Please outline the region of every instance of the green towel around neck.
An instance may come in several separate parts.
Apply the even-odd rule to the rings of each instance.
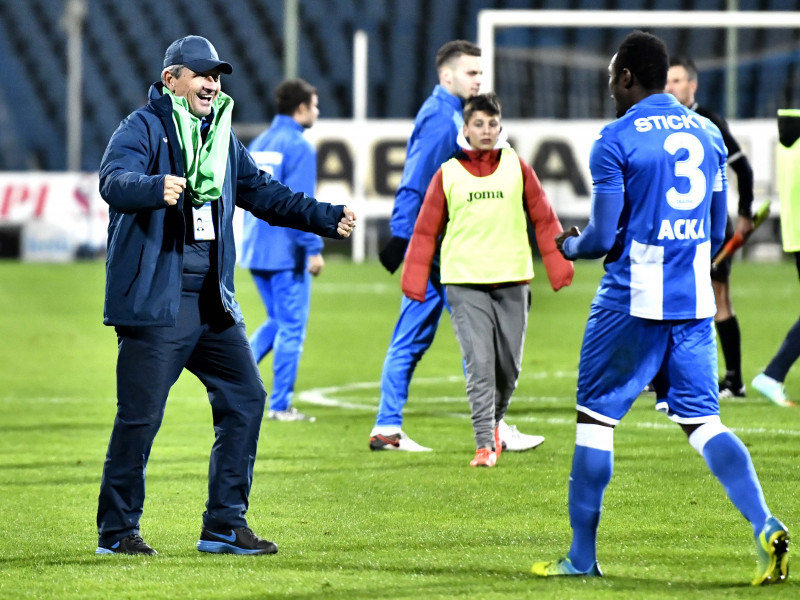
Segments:
[[[230,137],[233,99],[220,91],[213,102],[214,116],[204,143],[201,136],[201,120],[190,112],[188,103],[185,97],[178,97],[165,87],[164,92],[170,95],[173,108],[172,114],[177,130],[185,165],[185,176],[187,180],[187,190],[194,205],[199,206],[211,201],[217,201],[221,195],[226,172]]]

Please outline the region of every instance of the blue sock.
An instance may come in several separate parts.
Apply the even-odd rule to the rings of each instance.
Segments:
[[[725,427],[720,424],[709,423],[698,428],[690,437],[691,444],[701,452],[712,473],[722,484],[730,500],[751,524],[755,536],[759,533],[770,513],[766,504],[761,486],[748,451],[739,438]],[[692,440],[699,431],[701,435],[698,439]],[[700,431],[705,427],[710,429],[706,432]]]
[[[599,433],[605,439],[604,443],[596,444],[606,449],[576,444],[570,477],[569,490],[569,508],[570,522],[573,532],[572,544],[567,556],[575,568],[581,571],[588,571],[596,561],[596,537],[601,511],[604,492],[611,478],[613,470],[613,429],[605,426],[579,424],[578,440],[581,440],[581,425],[587,428],[596,428],[593,433]],[[584,432],[592,433],[590,429]]]

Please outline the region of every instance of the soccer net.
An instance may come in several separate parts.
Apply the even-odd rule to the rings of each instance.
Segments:
[[[484,10],[478,14],[478,42],[484,52],[484,91],[495,90],[503,102],[504,116],[509,118],[588,119],[613,117],[613,105],[606,86],[608,61],[625,35],[632,29],[645,29],[665,40],[671,54],[689,55],[694,61],[700,74],[699,100],[729,119],[775,118],[777,108],[800,107],[800,12],[777,11],[632,11],[570,10]]]
[[[484,78],[481,91],[495,90],[501,99],[507,131],[519,153],[531,162],[562,219],[585,219],[589,212],[591,177],[588,167],[590,145],[600,128],[616,115],[608,87],[608,62],[624,37],[633,29],[647,30],[664,40],[671,54],[691,57],[699,71],[698,102],[728,118],[732,132],[750,160],[754,174],[754,208],[769,200],[775,217],[779,212],[776,184],[777,108],[800,108],[800,12],[778,11],[697,11],[485,10],[478,13],[478,42],[483,51]],[[774,218],[752,238],[746,254],[772,258],[780,253],[778,223]],[[734,215],[739,198],[735,174],[729,171],[729,211]]]

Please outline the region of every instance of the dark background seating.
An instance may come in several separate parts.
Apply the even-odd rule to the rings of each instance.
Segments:
[[[283,75],[283,0],[89,0],[84,32],[83,170],[96,170],[109,137],[122,118],[146,101],[147,86],[159,78],[163,52],[171,41],[189,33],[207,36],[222,56],[234,65],[234,75],[224,79],[224,88],[236,101],[234,123],[267,123],[274,114],[272,91]],[[324,118],[346,118],[352,115],[352,41],[354,30],[364,29],[369,36],[369,118],[411,118],[436,82],[432,59],[437,48],[450,38],[476,39],[478,10],[489,8],[691,10],[725,10],[724,0],[300,0],[300,35],[299,74],[317,86]],[[66,36],[60,24],[65,0],[1,0],[0,5],[0,132],[0,170],[66,169]],[[625,31],[610,29],[538,29],[506,29],[497,34],[497,87],[507,118],[607,118],[614,116],[605,86],[607,59]],[[737,118],[774,118],[776,108],[800,103],[800,32],[793,30],[740,30],[737,108]],[[664,37],[673,52],[693,55],[701,70],[703,103],[724,113],[725,30],[714,29],[658,30],[653,31]],[[785,0],[739,0],[740,10],[799,10],[800,2]]]

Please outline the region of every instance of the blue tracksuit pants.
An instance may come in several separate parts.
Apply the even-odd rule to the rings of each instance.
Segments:
[[[246,334],[244,325],[220,318],[219,299],[214,307],[208,307],[207,293],[183,291],[177,324],[173,327],[117,327],[118,345],[117,376],[117,412],[107,452],[100,490],[97,520],[100,545],[108,546],[133,533],[138,533],[145,497],[145,472],[152,445],[163,418],[168,392],[185,367],[197,377],[207,389],[212,411],[215,440],[211,450],[208,475],[208,498],[203,516],[203,526],[217,530],[247,526],[245,519],[266,395]]]
[[[252,335],[250,341],[256,361],[260,362],[269,352],[273,351],[273,386],[270,398],[270,409],[277,411],[287,410],[290,406],[305,339],[310,300],[311,276],[306,269],[299,271],[288,270],[272,271],[251,270],[256,285],[266,309],[267,319]]]
[[[400,314],[384,362],[381,383],[381,392],[379,409],[375,426],[402,426],[402,411],[407,401],[410,382],[416,365],[433,341],[442,312],[445,307],[449,312],[444,288],[437,278],[428,281],[425,301],[421,303],[402,296]]]

